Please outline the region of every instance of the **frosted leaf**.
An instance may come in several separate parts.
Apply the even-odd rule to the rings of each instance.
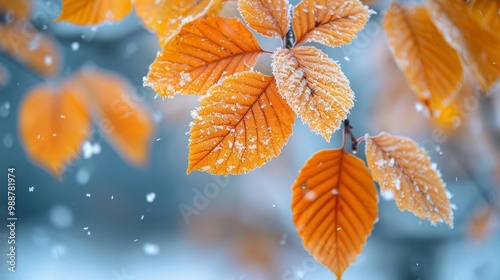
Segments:
[[[285,99],[294,112],[314,131],[321,134],[328,142],[332,133],[340,128],[341,123],[345,118],[354,104],[354,94],[350,88],[349,82],[342,72],[339,66],[325,54],[314,47],[299,47],[291,49],[279,49],[275,54],[273,60],[273,72],[275,76],[279,92]]]
[[[297,44],[301,44],[307,42],[317,42],[327,46],[336,47],[341,45],[350,43],[363,28],[370,17],[371,11],[358,0],[331,1],[307,0],[302,0],[298,5],[294,7],[293,14],[292,25]],[[317,2],[322,3],[319,6]]]
[[[294,113],[279,94],[273,77],[256,72],[246,71],[229,76],[220,84],[211,87],[208,94],[200,98],[200,108],[191,114],[194,118],[191,130],[188,173],[194,170],[200,170],[222,175],[239,174],[255,169],[279,154],[292,132],[292,125],[294,121]]]
[[[243,17],[250,27],[262,35],[268,37],[284,38],[287,32],[289,24],[289,17],[290,13],[289,8],[289,4],[287,0],[261,0],[257,1],[251,0],[240,0],[238,3],[238,8],[242,17]]]
[[[253,33],[248,30],[238,18],[207,17],[187,24],[162,50],[151,65],[150,70],[144,84],[153,88],[155,92],[164,97],[171,97],[177,94],[191,94],[204,95],[211,86],[224,82],[221,78],[227,77],[235,73],[249,70],[256,62],[262,51]],[[203,42],[203,38],[211,40],[209,44]],[[199,46],[194,50],[194,45]]]
[[[432,222],[440,222],[443,220],[451,226],[453,225],[453,215],[446,189],[440,174],[437,170],[436,165],[432,164],[429,157],[425,153],[417,144],[408,138],[393,136],[386,133],[382,133],[377,136],[371,136],[365,137],[366,141],[366,153],[368,165],[372,172],[373,178],[379,183],[382,194],[391,191],[397,205],[402,210],[408,210],[423,219],[427,218]],[[379,164],[382,162],[387,164]]]

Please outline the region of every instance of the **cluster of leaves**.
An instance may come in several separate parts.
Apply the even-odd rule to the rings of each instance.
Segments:
[[[132,88],[125,79],[113,73],[95,68],[84,68],[64,80],[60,85],[48,84],[42,84],[35,87],[27,94],[20,109],[19,118],[19,127],[21,139],[28,155],[35,161],[50,171],[55,177],[61,177],[67,165],[80,156],[80,149],[85,141],[90,137],[92,117],[97,124],[102,135],[129,162],[136,165],[143,165],[148,159],[148,149],[153,133],[153,122],[151,117],[144,106],[132,100],[126,94],[132,92]]]
[[[358,1],[303,1],[293,8],[292,20],[286,1],[259,1],[239,0],[239,10],[247,25],[263,36],[280,38],[284,46],[273,52],[272,77],[251,70],[259,55],[268,52],[261,49],[252,34],[239,20],[216,17],[202,18],[186,25],[164,48],[152,65],[145,83],[162,96],[171,97],[178,93],[200,95],[200,108],[193,113],[194,121],[191,128],[190,151],[188,171],[200,170],[223,175],[244,173],[260,166],[278,154],[290,135],[295,114],[328,141],[332,132],[337,130],[353,105],[354,95],[347,80],[336,63],[313,46],[298,46],[307,42],[315,42],[334,47],[350,42],[363,27],[369,17],[370,11]],[[373,137],[366,136],[368,164],[373,173],[373,177],[361,160],[341,149],[321,151],[312,157],[301,170],[293,188],[292,208],[297,229],[302,238],[305,248],[339,277],[360,252],[377,218],[377,196],[373,181],[379,182],[383,192],[394,192],[397,205],[433,222],[446,222],[452,225],[452,213],[447,193],[438,172],[425,153],[411,140],[386,134]]]
[[[354,94],[338,64],[317,48],[303,44],[310,42],[336,47],[350,43],[369,20],[371,11],[358,0],[303,0],[293,8],[286,0],[238,0],[239,11],[245,23],[256,32],[264,36],[281,40],[282,46],[275,51],[263,50],[251,30],[239,19],[216,16],[224,0],[177,1],[157,0],[105,1],[64,0],[62,14],[57,20],[86,25],[122,19],[135,8],[144,25],[157,32],[162,50],[152,64],[144,83],[163,97],[192,94],[200,97],[200,107],[192,113],[194,118],[190,131],[188,172],[199,170],[222,175],[245,173],[259,167],[280,153],[292,133],[295,114],[314,131],[329,141],[331,134],[340,128],[354,104]],[[400,210],[409,210],[421,218],[452,225],[453,217],[449,197],[439,173],[426,154],[410,139],[384,133],[355,140],[350,127],[346,122],[343,148],[321,151],[312,156],[301,170],[292,188],[293,219],[306,249],[340,278],[345,269],[355,260],[370,233],[377,218],[378,197],[373,181],[379,182],[381,191],[391,193]],[[453,105],[462,82],[464,65],[471,69],[483,91],[487,93],[499,78],[498,1],[424,0],[426,6],[408,7],[393,3],[385,15],[384,25],[394,56],[420,99],[433,117]],[[88,135],[90,125],[88,107],[98,107],[97,118],[120,119],[122,110],[108,110],[116,98],[102,94],[102,89],[115,89],[119,78],[94,70],[83,69],[54,90],[44,86],[34,89],[21,108],[20,129],[29,154],[57,175],[62,171],[61,165],[70,161],[75,150]],[[115,134],[110,139],[133,162],[144,162],[146,146],[151,133],[149,122],[141,110],[136,110],[131,120],[134,129]],[[364,139],[368,169],[359,158],[343,149],[349,134],[354,148]],[[272,76],[255,71],[253,67],[262,54],[272,54]],[[42,103],[49,110],[58,110],[57,117],[33,114],[30,110]],[[66,147],[55,139],[65,139]],[[45,134],[34,133],[42,128]],[[121,120],[116,123],[130,126]]]
[[[372,230],[378,216],[377,211],[378,197],[373,180],[378,181],[381,191],[394,198],[397,206],[402,210],[408,210],[423,219],[427,219],[434,223],[443,222],[453,225],[453,216],[449,200],[451,196],[446,190],[439,172],[426,154],[418,145],[408,138],[395,136],[385,133],[374,136],[366,135],[358,140],[352,137],[353,147],[356,148],[358,143],[365,140],[368,169],[362,160],[344,150],[347,135],[352,134],[350,125],[346,122],[344,136],[344,146],[339,149],[322,150],[311,157],[302,168],[292,188],[292,203],[293,219],[299,234],[302,238],[304,246],[317,260],[332,270],[339,279],[347,267],[356,259]]]
[[[199,19],[184,26],[177,35],[168,42],[151,66],[145,84],[150,86],[162,96],[173,97],[176,93],[200,95],[200,107],[193,113],[194,119],[190,132],[189,171],[198,170],[224,175],[246,173],[260,166],[279,154],[292,132],[295,114],[329,142],[331,133],[338,129],[352,107],[354,96],[347,79],[334,61],[314,46],[300,46],[307,42],[315,42],[334,47],[349,43],[369,20],[370,11],[357,0],[339,1],[322,1],[304,0],[293,8],[293,15],[290,19],[290,6],[286,0],[265,0],[261,1],[239,0],[239,10],[243,18],[250,27],[263,36],[282,39],[282,47],[274,52],[262,50],[252,32],[237,18],[209,17]],[[259,56],[264,53],[272,54],[273,60],[272,67],[273,77],[252,70]]]
[[[471,74],[483,95],[491,93],[498,84],[500,73],[500,25],[500,0],[473,0],[469,1],[455,0],[425,0],[422,5],[414,5],[408,6],[394,3],[387,10],[384,20],[384,27],[394,58],[421,102],[427,107],[426,114],[430,115],[435,124],[449,132],[456,132],[462,122],[459,120],[468,118],[471,108],[464,108],[463,102],[471,97],[472,85],[466,78]],[[478,208],[471,216],[469,224],[469,236],[475,240],[483,239],[491,229],[497,209],[493,202]]]
[[[74,160],[82,155],[81,148],[85,141],[91,137],[91,127],[92,119],[98,125],[100,134],[131,164],[142,165],[147,162],[149,144],[153,135],[153,122],[149,113],[139,100],[132,100],[133,88],[122,76],[95,68],[84,68],[59,83],[46,83],[36,86],[26,94],[19,112],[19,124],[20,137],[27,154],[37,163],[48,170],[55,176],[61,178],[66,167]],[[0,13],[7,15],[8,21],[0,24],[0,36],[6,40],[0,40],[0,48],[14,59],[26,65],[42,77],[47,78],[59,75],[62,67],[61,52],[57,43],[51,36],[39,31],[29,22],[32,6],[32,0],[21,0],[19,1],[0,1]]]
[[[394,3],[387,10],[384,20],[384,28],[395,59],[422,103],[427,107],[429,115],[442,124],[450,125],[454,117],[462,114],[458,99],[464,76],[464,69],[470,69],[483,93],[487,93],[497,84],[500,73],[500,58],[498,25],[500,1],[429,0],[422,6],[415,5],[410,7]],[[331,268],[339,278],[347,266],[355,259],[371,230],[376,217],[376,196],[374,188],[366,189],[372,179],[370,173],[359,160],[355,161],[353,156],[340,149],[320,151],[305,163],[293,187],[294,197],[292,203],[294,221],[307,249],[321,262]],[[367,140],[366,155],[369,169],[383,192],[390,192],[400,210],[409,210],[421,218],[426,218],[433,222],[445,221],[452,226],[452,212],[448,193],[445,189],[435,165],[430,162],[427,155],[411,140],[382,133],[374,137],[368,135],[359,140]],[[490,207],[477,216],[479,232],[471,232],[471,235],[482,235],[493,211]]]

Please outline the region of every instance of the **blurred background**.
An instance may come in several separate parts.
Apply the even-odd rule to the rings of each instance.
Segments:
[[[190,114],[198,105],[196,97],[180,96],[164,101],[150,89],[142,87],[142,80],[160,48],[155,34],[145,30],[134,13],[119,23],[108,23],[93,27],[79,27],[65,23],[51,23],[60,13],[61,1],[35,0],[31,21],[36,28],[53,39],[61,58],[61,74],[51,78],[44,78],[4,52],[0,53],[0,164],[1,178],[5,178],[7,167],[15,167],[17,182],[17,273],[7,272],[7,228],[0,226],[0,279],[57,280],[61,279],[146,280],[162,279],[185,280],[336,279],[332,273],[313,259],[303,247],[292,221],[290,188],[301,166],[318,150],[341,146],[341,133],[337,132],[329,144],[297,119],[292,137],[280,155],[259,169],[242,176],[216,177],[199,171],[186,176]],[[379,0],[373,7],[377,12],[351,45],[335,49],[318,46],[340,63],[356,95],[356,104],[349,117],[357,137],[382,131],[411,137],[427,150],[439,167],[456,206],[453,230],[445,225],[433,226],[408,212],[400,212],[390,197],[381,197],[378,222],[357,260],[344,274],[345,279],[421,280],[428,279],[448,280],[461,279],[500,280],[500,239],[496,193],[500,182],[500,99],[498,87],[487,98],[477,94],[474,83],[463,86],[471,98],[465,114],[458,116],[458,125],[451,131],[435,125],[426,117],[404,77],[392,60],[380,22],[387,2]],[[144,103],[156,125],[147,164],[142,168],[129,165],[103,138],[91,137],[82,149],[81,156],[70,164],[60,181],[29,159],[19,138],[18,114],[21,103],[31,88],[43,82],[58,83],[85,65],[93,65],[124,76],[134,86],[134,101]],[[6,183],[2,182],[0,217],[4,224],[7,216]],[[264,49],[275,50],[281,42],[256,36]],[[270,56],[260,58],[257,69],[270,74]],[[236,14],[235,3],[228,3],[222,11],[227,15]],[[358,155],[364,159],[363,148]],[[92,133],[99,134],[97,126]]]

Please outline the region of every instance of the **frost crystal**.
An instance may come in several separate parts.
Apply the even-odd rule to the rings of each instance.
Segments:
[[[309,191],[305,194],[305,198],[309,200],[315,200],[317,196],[315,192],[313,191]]]
[[[395,189],[399,191],[401,188],[401,183],[399,179],[394,180],[393,182]]]

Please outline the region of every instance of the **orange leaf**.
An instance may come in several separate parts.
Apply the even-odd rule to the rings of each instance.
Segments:
[[[132,11],[132,5],[129,0],[63,0],[62,5],[62,10],[60,16],[53,21],[57,22],[64,21],[79,25],[96,25],[108,21],[120,21]]]
[[[43,76],[55,76],[59,74],[61,66],[60,50],[55,40],[49,36],[37,31],[35,27],[28,22],[19,21],[15,21],[9,24],[0,24],[0,49],[20,62],[26,65],[34,71]]]
[[[150,71],[144,84],[151,87],[161,96],[173,97],[177,93],[202,95],[221,78],[239,72],[251,69],[262,52],[255,37],[243,24],[239,19],[228,19],[220,17],[201,18],[184,26],[178,35],[169,42],[150,67]]]
[[[184,25],[201,17],[217,13],[217,8],[222,6],[223,0],[138,0],[132,0],[135,6],[137,14],[141,19],[146,27],[155,31],[156,31],[160,41],[160,45],[163,46],[179,32]]]
[[[307,46],[288,49],[280,49],[274,54],[273,69],[279,91],[296,114],[302,118],[303,122],[307,123],[311,129],[323,136],[328,142],[331,134],[338,129],[353,105],[354,94],[350,88],[349,82],[342,72],[339,66],[325,54],[314,47]]]
[[[252,29],[253,29],[262,35],[268,37],[284,38],[288,30],[289,20],[289,4],[287,0],[239,0],[239,10],[241,15]]]
[[[442,129],[449,135],[453,132],[456,132],[465,127],[464,125],[468,120],[473,119],[472,112],[476,109],[470,106],[472,100],[473,102],[477,98],[474,94],[474,81],[470,74],[464,78],[461,89],[457,93],[455,100],[449,104],[443,104],[434,110],[436,114],[433,115],[431,119],[433,125]]]
[[[273,77],[256,72],[246,71],[234,75],[227,78],[221,83],[210,88],[209,93],[200,99],[200,108],[195,114],[191,130],[189,164],[188,173],[194,170],[200,170],[222,175],[246,173],[262,165],[278,155],[292,133],[292,126],[294,122],[294,113],[279,94]]]
[[[460,88],[463,76],[463,71],[458,53],[448,44],[434,24],[425,7],[417,6],[410,8],[404,7],[397,3],[393,3],[387,11],[384,20],[384,28],[395,59],[399,67],[404,73],[413,89],[422,103],[428,106],[432,116],[437,114],[436,110],[453,102],[457,92]]]
[[[443,34],[447,34],[446,39],[461,55],[462,59],[471,69],[483,92],[487,93],[497,83],[500,76],[500,35],[497,29],[487,29],[483,28],[483,21],[479,22],[474,14],[471,13],[470,7],[464,0],[425,0],[424,2],[431,12],[436,24]],[[496,5],[494,1],[489,1],[489,7]],[[488,20],[486,16],[483,19]]]
[[[0,0],[0,14],[4,14],[11,13],[14,19],[18,19],[25,20],[29,18],[31,13],[32,7],[32,0]]]
[[[38,164],[49,170],[55,176],[60,177],[64,171],[67,165],[77,157],[81,146],[89,134],[91,123],[83,102],[79,99],[77,89],[66,83],[61,89],[55,92],[46,85],[38,86],[31,90],[27,95],[22,103],[19,114],[19,125],[20,137],[27,154]]]
[[[124,78],[110,72],[90,68],[82,70],[74,76],[75,82],[80,83],[81,87],[86,90],[87,98],[88,102],[99,109],[100,117],[98,121],[105,136],[122,156],[131,163],[137,165],[141,165],[145,164],[148,158],[148,153],[149,147],[153,134],[154,124],[144,105],[136,101],[131,100],[127,94],[132,93],[132,88]]]
[[[453,219],[450,204],[445,186],[438,171],[425,152],[419,148],[417,144],[408,138],[393,136],[386,133],[382,133],[377,136],[366,136],[366,154],[368,165],[372,173],[374,178],[379,184],[382,192],[387,192],[394,196],[397,206],[402,210],[407,210],[413,213],[422,219],[426,218],[433,222],[440,222],[444,221],[452,227]]]
[[[493,32],[498,32],[500,29],[500,0],[470,0],[469,3],[469,9],[470,13],[472,13],[476,20],[482,24],[482,27]]]
[[[370,10],[358,0],[303,0],[293,9],[293,14],[292,25],[296,40],[296,44],[301,44],[307,42],[317,42],[328,46],[335,47],[350,43],[367,22],[370,16]]]
[[[377,217],[377,207],[378,199],[376,189],[371,176],[363,161],[351,154],[347,153],[341,149],[336,150],[324,150],[317,153],[310,158],[302,168],[292,188],[292,205],[293,219],[304,246],[316,259],[335,273],[339,280],[347,267],[355,261],[372,230]]]

